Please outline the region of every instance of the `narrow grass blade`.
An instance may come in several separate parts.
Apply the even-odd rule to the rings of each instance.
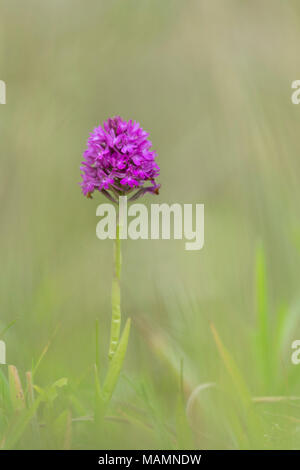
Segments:
[[[5,334],[16,322],[16,320],[14,320],[8,324],[0,333],[0,339],[2,339]]]
[[[99,323],[98,319],[96,319],[95,330],[95,362],[98,372],[100,371],[100,363],[99,346]]]
[[[40,365],[50,346],[60,327],[60,324],[58,324],[54,331],[54,332],[52,336],[42,351],[42,352],[37,362],[33,368],[32,369],[32,376],[34,377]]]
[[[187,401],[186,409],[186,413],[188,417],[192,416],[193,409],[196,402],[199,394],[203,391],[212,387],[214,387],[217,385],[214,383],[205,383],[203,384],[199,384],[193,391],[190,395]]]
[[[239,402],[242,404],[243,416],[241,416],[241,423],[240,425],[234,416],[233,419],[233,423],[236,430],[240,427],[241,431],[236,435],[237,441],[245,442],[245,438],[243,428],[245,426],[248,432],[248,437],[253,447],[260,446],[263,441],[263,429],[260,420],[253,407],[252,398],[250,392],[236,363],[231,355],[223,343],[214,325],[211,323],[211,329],[220,355],[233,384],[233,390],[238,398],[236,410],[239,414]],[[243,437],[241,433],[241,432],[243,432]]]
[[[9,450],[14,449],[20,439],[25,431],[31,420],[35,414],[40,404],[40,399],[39,397],[29,409],[25,409],[21,412],[19,417],[16,423],[10,430],[8,434],[4,437],[3,442],[3,450]]]
[[[70,450],[72,443],[72,415],[70,410],[64,410],[58,417],[55,421],[53,425],[53,429],[55,434],[58,448],[62,448],[64,450]]]
[[[289,311],[286,305],[282,305],[279,309],[277,313],[275,327],[274,338],[274,342],[273,340],[275,352],[278,356],[281,352],[284,344],[284,341],[286,330],[288,315]]]
[[[180,371],[178,363],[178,356],[183,357],[185,365],[184,388],[185,395],[189,396],[197,385],[195,378],[197,374],[191,362],[182,349],[177,344],[173,344],[171,338],[164,334],[164,332],[158,328],[153,329],[153,326],[146,317],[140,317],[137,321],[137,325],[141,332],[145,341],[149,348],[158,358],[162,362],[164,367],[168,367],[176,380],[178,380],[180,376]]]
[[[180,370],[180,374],[179,391],[177,399],[176,410],[176,427],[177,445],[178,449],[185,450],[194,448],[193,438],[192,431],[189,424],[186,412],[184,392],[183,366],[183,362],[181,359]]]
[[[34,391],[32,375],[31,371],[28,371],[26,374],[27,387],[28,397],[28,407],[30,407],[34,405],[35,398],[34,395]],[[35,413],[32,418],[32,431],[35,441],[40,444],[40,440],[39,427],[37,417]]]
[[[261,369],[262,376],[265,387],[269,388],[271,383],[272,375],[271,353],[270,348],[271,344],[270,333],[270,328],[268,316],[267,288],[266,275],[266,266],[264,250],[261,244],[258,247],[256,255],[256,264],[255,268],[256,286],[257,318],[257,355],[258,365]]]
[[[253,399],[252,399],[254,403],[272,403],[285,402],[298,401],[300,400],[300,396],[267,396],[263,397],[253,397]]]
[[[1,369],[0,370],[0,404],[1,408],[9,412],[12,411],[12,406],[10,394],[10,390],[9,383],[6,377]]]
[[[94,370],[95,378],[95,421],[98,422],[103,418],[104,412],[104,402],[101,387],[99,376],[99,373],[98,368],[96,363],[95,366]]]
[[[70,410],[68,410],[67,420],[66,425],[65,436],[63,448],[65,450],[70,450],[72,445],[72,414]]]
[[[10,395],[12,404],[15,411],[19,411],[24,409],[25,407],[25,401],[24,394],[22,386],[17,369],[15,366],[11,365],[9,366],[8,367],[9,379]]]
[[[251,395],[246,385],[234,360],[228,350],[225,348],[215,327],[212,323],[211,328],[219,353],[230,376],[233,382],[235,388],[238,394],[240,399],[244,405],[244,406],[248,407],[251,402]]]

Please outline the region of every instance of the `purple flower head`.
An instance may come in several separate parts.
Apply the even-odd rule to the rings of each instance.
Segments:
[[[117,202],[117,197],[126,195],[135,191],[129,200],[134,200],[141,196],[147,192],[158,194],[160,185],[155,182],[155,178],[159,175],[160,169],[155,161],[156,153],[151,150],[152,144],[148,138],[149,134],[143,130],[136,121],[129,120],[128,122],[117,116],[104,122],[103,126],[96,127],[91,133],[87,143],[87,147],[83,154],[84,160],[80,168],[82,180],[81,185],[83,194],[88,197],[92,197],[92,193],[96,190],[100,191],[111,200]],[[150,185],[146,185],[149,181]]]

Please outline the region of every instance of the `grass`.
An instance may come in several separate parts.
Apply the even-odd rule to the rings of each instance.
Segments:
[[[150,339],[149,349],[153,362],[158,361],[158,367],[162,369],[168,378],[168,384],[161,383],[161,388],[153,386],[153,378],[146,373],[131,377],[123,376],[121,388],[129,387],[124,398],[113,396],[127,344],[130,325],[127,321],[117,350],[111,362],[109,370],[102,387],[99,378],[99,333],[96,334],[96,343],[94,400],[90,400],[89,385],[93,370],[92,357],[91,365],[84,378],[76,383],[63,376],[45,387],[35,382],[38,368],[42,369],[44,360],[51,350],[51,340],[45,347],[32,370],[20,376],[18,369],[14,365],[2,366],[0,378],[0,399],[1,415],[0,428],[2,449],[27,448],[73,449],[105,446],[105,434],[139,433],[141,443],[143,438],[154,447],[173,449],[211,448],[258,449],[299,448],[300,397],[298,384],[280,383],[279,378],[282,373],[278,353],[284,345],[284,325],[286,316],[279,312],[273,331],[268,327],[269,317],[267,313],[266,264],[263,250],[260,245],[256,255],[255,278],[257,297],[257,319],[254,337],[256,350],[255,360],[251,364],[251,370],[244,371],[241,366],[242,361],[225,346],[214,323],[210,325],[211,333],[207,347],[211,355],[215,349],[218,353],[219,372],[206,374],[211,383],[194,385],[196,378],[186,374],[183,357],[177,365],[171,358],[170,343],[167,337],[155,335],[156,342]],[[261,387],[252,391],[245,376],[262,374]],[[290,377],[294,366],[290,364],[285,371],[285,377]],[[251,348],[251,344],[247,344],[247,338],[243,338],[246,354]],[[89,444],[84,444],[85,435],[93,435]],[[172,394],[168,397],[163,388],[167,385]],[[145,327],[140,333],[149,337],[149,332]],[[285,390],[286,395],[273,395],[277,391]],[[264,376],[264,370],[273,372]],[[270,344],[277,346],[271,350]],[[270,389],[273,393],[265,394]]]
[[[8,366],[0,365],[0,441],[3,449],[84,449],[265,448],[299,449],[300,391],[300,366],[291,365],[291,343],[300,337],[299,310],[300,243],[299,204],[299,106],[291,104],[291,82],[299,77],[299,2],[274,0],[269,15],[269,2],[228,0],[225,7],[220,1],[136,0],[90,1],[88,10],[82,1],[0,1],[0,77],[7,85],[7,105],[0,105],[1,130],[0,239],[0,338],[6,342]],[[131,318],[130,339],[120,378],[116,384],[117,367],[107,377],[111,306],[110,301],[113,248],[111,241],[99,241],[95,236],[97,204],[103,199],[84,200],[78,186],[80,161],[90,129],[114,113],[138,120],[149,133],[161,167],[161,191],[156,203],[205,203],[205,247],[199,252],[185,252],[183,240],[127,241],[123,245],[122,290],[122,325]]]

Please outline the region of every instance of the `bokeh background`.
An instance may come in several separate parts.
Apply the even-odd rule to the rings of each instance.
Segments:
[[[124,319],[131,316],[133,326],[123,375],[114,398],[115,408],[125,422],[111,421],[98,439],[86,425],[75,424],[73,447],[166,448],[172,444],[178,372],[181,366],[190,393],[197,384],[227,382],[225,368],[211,333],[210,322],[214,324],[244,376],[252,395],[300,395],[300,366],[291,366],[291,342],[300,337],[299,320],[300,231],[299,208],[300,142],[299,138],[300,106],[291,104],[291,82],[300,78],[300,3],[296,0],[226,0],[108,0],[50,0],[0,0],[0,78],[7,84],[7,104],[0,107],[1,131],[1,164],[0,183],[1,211],[0,330],[15,321],[5,335],[8,362],[17,366],[21,375],[37,360],[48,341],[52,342],[35,379],[44,386],[60,377],[68,377],[74,403],[82,403],[85,410],[93,409],[93,364],[95,360],[95,319],[99,319],[102,366],[105,371],[110,322],[110,295],[112,271],[112,242],[96,239],[96,206],[104,201],[100,195],[89,201],[80,193],[80,164],[89,132],[109,116],[137,119],[150,134],[161,170],[159,197],[145,197],[145,203],[205,203],[205,246],[200,252],[185,252],[184,241],[126,241],[123,245],[122,302]],[[257,330],[256,260],[258,249],[265,258],[270,336],[279,311],[285,310],[285,328],[275,375],[266,381],[254,347]],[[228,400],[234,402],[233,392],[228,395],[206,389],[195,401],[191,419],[197,445],[210,448],[234,448],[238,445],[228,425]],[[269,420],[271,432],[263,446],[298,447],[300,408],[294,403],[281,410],[281,404],[266,405],[261,414]],[[72,411],[74,417],[79,416],[78,408]]]

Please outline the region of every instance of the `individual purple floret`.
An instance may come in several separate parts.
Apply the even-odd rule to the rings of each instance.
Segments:
[[[83,194],[88,197],[92,197],[92,193],[97,190],[116,203],[118,197],[126,195],[135,191],[129,200],[134,200],[141,196],[147,192],[158,194],[160,185],[155,182],[155,178],[159,175],[160,169],[155,161],[156,153],[150,150],[152,145],[151,141],[148,138],[149,134],[143,130],[137,122],[130,120],[127,122],[118,116],[104,122],[103,126],[96,127],[90,134],[87,144],[87,148],[83,154],[84,160],[80,168],[82,172],[82,180],[81,185]],[[148,181],[151,185],[145,185]]]

